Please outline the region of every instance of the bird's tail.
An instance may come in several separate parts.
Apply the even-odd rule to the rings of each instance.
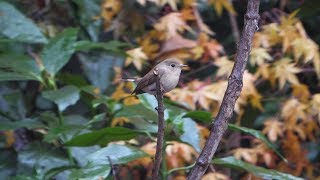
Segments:
[[[138,80],[138,78],[122,78],[121,81],[132,82],[137,82]]]

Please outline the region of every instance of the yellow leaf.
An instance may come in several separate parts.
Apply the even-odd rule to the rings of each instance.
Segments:
[[[219,67],[219,68],[216,75],[219,77],[225,76],[228,77],[230,75],[234,65],[234,62],[230,60],[225,56],[218,58],[214,63],[215,65]]]
[[[159,31],[163,31],[166,32],[166,38],[169,39],[175,36],[180,32],[180,33],[185,31],[186,30],[190,31],[188,32],[193,32],[193,31],[190,26],[186,24],[186,23],[182,18],[182,14],[177,12],[172,12],[160,18],[160,21],[154,25],[155,29]]]
[[[148,57],[147,56],[144,52],[143,52],[141,47],[133,49],[127,51],[128,57],[127,57],[125,62],[125,66],[127,66],[131,64],[135,64],[133,65],[139,70],[143,69],[142,68],[142,65]]]
[[[254,66],[254,65],[258,65],[259,66],[263,64],[267,61],[273,60],[272,59],[272,58],[265,48],[253,48],[250,53],[250,64]]]
[[[258,92],[255,86],[254,82],[256,81],[256,77],[255,77],[250,73],[246,70],[244,73],[243,78],[243,88],[240,97],[236,103],[236,107],[235,108],[236,112],[240,113],[240,105],[246,105],[249,99],[249,101],[253,107],[257,108],[262,111],[263,111],[263,108],[261,102],[262,97]]]
[[[316,57],[315,56],[318,52],[318,48],[317,44],[315,44],[312,40],[304,38],[296,38],[292,43],[293,49],[293,53],[296,61],[303,57],[303,62],[306,63],[312,59]]]
[[[317,94],[314,94],[312,97],[312,99],[310,103],[311,105],[311,113],[316,116],[320,124],[320,93]]]
[[[203,176],[201,180],[228,180],[231,179],[227,176],[221,173],[215,172],[211,173],[213,172],[209,173],[208,173]]]
[[[265,119],[264,126],[265,126],[263,130],[262,129],[262,133],[266,134],[270,141],[274,142],[277,141],[278,137],[282,137],[284,132],[284,124],[277,119],[275,118],[270,118],[266,120]]]
[[[279,89],[282,89],[287,81],[291,83],[292,84],[300,84],[298,79],[296,75],[294,75],[298,73],[301,71],[300,68],[295,67],[295,65],[294,63],[290,63],[291,59],[285,58],[283,58],[278,61],[279,62],[274,63],[273,71],[274,73],[275,78],[277,78],[279,82]]]
[[[229,0],[209,0],[209,3],[213,4],[216,10],[218,15],[221,16],[222,14],[223,9],[226,9],[229,13],[233,14],[237,14],[236,13],[232,5]]]
[[[253,164],[256,164],[258,159],[257,160],[258,156],[257,158],[258,155],[256,150],[255,149],[245,148],[239,148],[232,150],[232,152],[235,158],[238,159],[242,159]]]
[[[116,88],[116,89],[111,96],[112,99],[119,101],[124,99],[124,104],[127,105],[132,105],[140,103],[136,96],[131,95],[132,89],[133,91],[133,87],[132,83],[120,83]],[[127,90],[128,92],[124,91]]]
[[[194,59],[199,59],[204,53],[205,52],[203,47],[199,46],[197,46],[191,49],[191,53],[194,55]]]
[[[308,105],[301,102],[294,98],[295,99],[290,99],[285,102],[282,108],[281,115],[282,119],[283,117],[286,124],[286,128],[291,129],[295,128],[296,124],[297,126],[297,121],[300,120],[306,121],[308,119],[307,117],[308,115],[306,111],[308,109]]]
[[[119,13],[122,7],[122,5],[121,1],[117,0],[104,0],[102,4],[101,5],[101,16],[104,20],[104,28],[105,30],[108,29],[111,23],[111,22],[115,16]]]
[[[128,118],[124,117],[115,117],[117,118],[113,118],[111,123],[111,127],[113,127],[118,126],[116,125],[122,126],[126,123],[130,122],[130,120]]]
[[[6,139],[6,147],[8,148],[13,146],[11,145],[13,145],[15,141],[14,132],[13,130],[8,130],[10,131],[4,131],[3,133]]]
[[[308,86],[304,85],[305,84],[302,84],[298,85],[292,85],[293,90],[292,94],[302,102],[307,102],[310,96],[310,92],[309,91]]]

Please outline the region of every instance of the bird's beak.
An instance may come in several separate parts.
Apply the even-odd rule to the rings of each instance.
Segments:
[[[188,65],[180,64],[180,66],[181,68],[186,67],[188,67]]]

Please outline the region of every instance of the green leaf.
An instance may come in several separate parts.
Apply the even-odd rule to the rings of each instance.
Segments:
[[[111,144],[106,147],[99,150],[88,156],[88,161],[94,163],[95,165],[99,164],[100,165],[104,165],[109,164],[108,157],[109,156],[111,160],[112,164],[123,164],[144,157],[149,156],[145,152],[137,148],[131,146],[125,145]]]
[[[20,41],[18,42],[37,43],[47,43],[47,40],[41,32],[39,28],[29,19],[27,18],[13,6],[7,2],[1,1],[0,4],[0,34],[10,39],[11,40]]]
[[[140,104],[136,104],[138,105],[133,105],[125,106],[115,114],[115,117],[120,117],[135,118],[139,118],[144,119],[150,121],[156,122],[157,120],[157,115],[155,111],[150,111],[152,110],[148,109],[144,106]]]
[[[156,97],[147,93],[142,93],[144,94],[138,95],[138,97],[140,101],[144,106],[145,107],[150,110],[156,113],[157,113],[155,109],[158,105],[157,99],[155,98]],[[164,118],[165,120],[169,118],[169,116],[168,109],[165,109],[164,114]]]
[[[200,146],[200,137],[199,133],[200,133],[197,127],[197,124],[190,118],[182,118],[184,117],[184,113],[176,117],[172,122],[174,125],[174,129],[177,133],[181,134],[179,137],[181,141],[189,144],[194,147],[197,152],[199,152],[201,151]]]
[[[100,8],[101,0],[72,0],[72,1],[76,6],[76,13],[79,18],[78,19],[80,20],[80,24],[86,29],[87,33],[90,37],[91,40],[96,42],[99,40],[99,36],[101,29],[102,24],[102,20],[95,20],[93,17],[99,16],[100,14],[101,9]]]
[[[105,179],[110,173],[111,169],[109,165],[98,165],[91,164],[79,169],[73,170],[69,176],[69,179],[73,179],[90,180],[96,180]]]
[[[23,55],[11,54],[3,54],[1,55],[0,56],[0,80],[9,80],[7,81],[14,80],[35,80],[42,81],[41,74],[41,73],[38,66],[35,61],[28,57]]]
[[[106,115],[106,113],[103,113],[95,115],[87,124],[88,124],[88,125],[96,122],[100,122],[104,120]]]
[[[216,159],[215,159],[211,162],[216,165],[221,165],[227,167],[239,169],[242,169],[249,172],[254,175],[254,176],[263,178],[264,179],[273,179],[292,180],[301,180],[304,178],[301,178],[288,174],[273,170],[260,167],[238,160],[231,156],[231,157],[220,158]]]
[[[42,94],[43,97],[48,99],[56,103],[60,112],[64,111],[67,107],[76,103],[79,99],[80,95],[79,96],[80,91],[77,87],[73,86],[65,86],[62,88],[57,90],[45,91]]]
[[[30,129],[45,127],[44,125],[35,119],[23,119],[25,120],[17,121],[13,121],[15,122],[9,121],[0,121],[0,131],[12,130],[17,129],[24,127]]]
[[[123,53],[125,53],[122,49],[127,46],[129,46],[125,43],[123,43],[119,41],[111,41],[103,43],[99,42],[85,41],[79,41],[74,44],[75,48],[78,52],[80,50],[82,51],[94,49],[102,49],[108,51],[119,53],[125,54]]]
[[[30,144],[21,151],[18,152],[18,165],[17,174],[24,174],[31,175],[31,173],[34,169],[40,176],[44,176],[45,172],[53,168],[70,165],[68,158],[66,157],[64,152],[54,148],[54,147],[44,143],[32,143],[34,144]],[[57,176],[55,178],[59,179]],[[62,176],[61,173],[60,176]]]
[[[261,140],[271,149],[282,159],[286,162],[288,161],[281,155],[281,154],[267,138],[259,131],[252,129],[244,127],[240,127],[234,124],[230,124],[229,122],[228,127],[228,129],[235,131],[239,131],[242,132],[247,133]]]
[[[192,112],[187,112],[184,116],[184,117],[188,117],[193,119],[201,121],[205,123],[208,123],[212,121],[211,113],[206,111],[190,111]]]
[[[200,133],[198,128],[197,127],[197,123],[195,123],[192,119],[188,118],[184,118],[182,119],[183,123],[183,133],[180,137],[181,141],[185,142],[193,146],[197,152],[199,152],[201,151],[200,144],[200,137],[199,133]]]
[[[98,87],[101,91],[105,91],[108,87],[112,81],[112,76],[114,69],[112,69],[116,66],[121,66],[123,62],[124,58],[119,56],[111,56],[110,53],[100,52],[88,54],[83,53],[79,53],[77,54],[82,66],[84,73],[93,86]]]
[[[71,56],[75,51],[74,44],[76,42],[78,31],[78,29],[72,28],[68,28],[54,38],[50,40],[49,44],[47,44],[44,48],[43,52],[41,54],[42,61],[45,68],[48,73],[53,76],[68,62]]]
[[[105,128],[97,131],[93,131],[89,133],[82,134],[73,138],[69,141],[65,143],[65,145],[70,146],[87,146],[100,145],[104,145],[112,141],[127,140],[129,140],[136,137],[138,135],[142,133],[140,132],[126,128],[120,127],[111,127],[109,128]]]

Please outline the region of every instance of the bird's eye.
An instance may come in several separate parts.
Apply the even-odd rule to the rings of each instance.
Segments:
[[[171,67],[175,67],[175,64],[171,64]]]

